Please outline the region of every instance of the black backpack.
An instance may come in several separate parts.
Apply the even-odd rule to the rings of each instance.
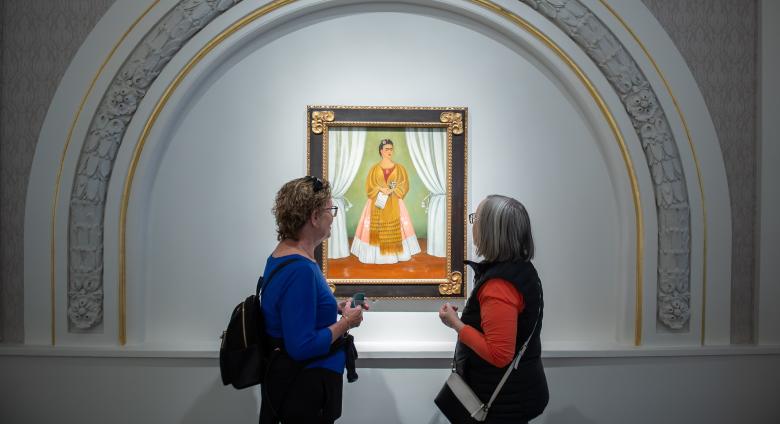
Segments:
[[[232,313],[226,330],[222,332],[220,351],[220,369],[222,381],[224,385],[232,384],[237,390],[263,383],[271,352],[270,343],[265,328],[265,320],[261,310],[260,294],[264,284],[262,275],[258,281],[256,292],[237,305]],[[292,258],[277,266],[268,277],[267,284],[279,270],[300,258]]]

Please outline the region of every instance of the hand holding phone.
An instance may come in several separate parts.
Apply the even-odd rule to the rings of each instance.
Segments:
[[[352,296],[351,307],[354,308],[358,306],[364,307],[363,306],[365,303],[365,293],[361,292],[357,292],[359,293],[356,293]]]

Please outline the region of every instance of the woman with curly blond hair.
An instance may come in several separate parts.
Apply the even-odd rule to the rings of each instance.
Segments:
[[[331,225],[339,209],[332,204],[330,184],[316,177],[307,176],[286,182],[277,194],[273,211],[276,219],[278,244],[267,260],[262,291],[261,309],[274,351],[263,387],[260,423],[333,423],[341,414],[342,380],[349,348],[355,349],[348,341],[346,350],[343,346],[345,336],[349,329],[361,325],[363,307],[351,307],[349,302],[338,303],[327,283],[315,259],[314,253],[317,246],[330,236]]]

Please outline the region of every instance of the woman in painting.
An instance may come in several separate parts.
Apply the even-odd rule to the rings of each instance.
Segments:
[[[393,162],[394,145],[391,139],[382,139],[379,144],[378,149],[381,160],[369,170],[366,182],[367,201],[357,226],[350,251],[363,263],[374,264],[389,264],[410,260],[411,256],[420,252],[420,247],[407,209],[403,200],[409,190],[409,178],[406,169],[400,164]]]

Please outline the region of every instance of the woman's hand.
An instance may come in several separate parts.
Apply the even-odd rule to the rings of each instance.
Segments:
[[[382,193],[386,195],[389,195],[394,191],[388,188],[384,188],[384,187],[379,189]]]
[[[363,318],[362,314],[364,307],[362,306],[355,306],[354,309],[351,305],[351,299],[344,303],[342,310],[342,320],[346,321],[348,325],[348,329],[354,328],[359,326],[362,322]],[[368,309],[367,305],[364,309]]]
[[[332,334],[332,342],[336,341],[351,329],[360,326],[363,319],[362,312],[369,309],[369,305],[364,301],[362,305],[354,307],[351,306],[352,300],[351,298],[337,303],[338,312],[342,315],[342,318],[329,326]]]
[[[459,318],[457,313],[458,307],[449,303],[444,303],[446,304],[442,305],[439,311],[439,316],[442,322],[447,326],[454,329],[458,332],[466,325]]]
[[[348,302],[351,306],[352,299],[348,299],[350,300],[345,300],[338,302],[337,306],[338,312],[339,315],[343,315],[343,312],[346,305]],[[362,309],[365,310],[369,310],[370,306],[367,299],[361,304]]]

